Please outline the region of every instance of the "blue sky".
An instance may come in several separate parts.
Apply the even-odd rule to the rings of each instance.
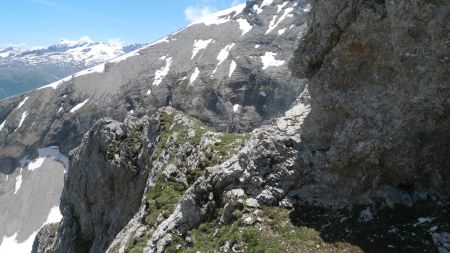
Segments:
[[[40,46],[54,44],[63,38],[74,40],[88,35],[93,41],[106,41],[110,39],[119,39],[126,43],[143,42],[151,42],[188,24],[194,19],[212,12],[230,7],[245,0],[0,0],[0,45]]]

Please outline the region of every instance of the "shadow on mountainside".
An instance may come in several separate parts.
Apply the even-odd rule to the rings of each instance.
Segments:
[[[450,230],[450,203],[437,203],[430,201],[425,201],[417,203],[411,207],[397,206],[393,209],[385,208],[376,212],[371,210],[371,208],[359,206],[352,209],[347,209],[333,210],[310,206],[296,206],[289,216],[293,224],[299,227],[305,227],[312,228],[319,232],[321,237],[325,242],[330,243],[346,242],[360,247],[363,251],[368,253],[391,252],[437,252],[436,248],[433,242],[432,234]]]

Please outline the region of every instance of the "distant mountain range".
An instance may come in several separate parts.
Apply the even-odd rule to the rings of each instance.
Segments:
[[[138,44],[124,45],[120,42],[116,41],[104,42],[92,42],[88,37],[84,37],[79,40],[74,41],[70,40],[61,40],[59,44],[43,47],[26,48],[12,47],[0,48],[0,99],[27,91],[55,81],[79,71],[117,57],[143,46],[143,44]]]

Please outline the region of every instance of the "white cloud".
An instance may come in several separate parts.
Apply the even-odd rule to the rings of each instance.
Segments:
[[[214,13],[215,10],[210,8],[209,6],[198,7],[188,6],[184,11],[186,20],[193,22],[199,19]]]
[[[194,5],[189,6],[184,10],[185,18],[187,21],[194,22],[219,10],[222,9],[228,8],[228,4],[224,5],[224,1],[212,0],[196,0],[194,4]],[[230,6],[233,7],[245,2],[245,0],[232,0]],[[218,7],[221,6],[220,8]]]

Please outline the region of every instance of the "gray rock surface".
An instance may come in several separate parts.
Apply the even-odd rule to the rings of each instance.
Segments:
[[[36,191],[41,194],[36,200],[50,196],[40,208],[14,196],[15,180],[22,166],[20,160],[26,157],[31,160],[37,159],[37,149],[57,145],[62,154],[68,156],[69,152],[80,144],[85,133],[99,120],[105,117],[120,121],[131,115],[141,118],[145,115],[151,115],[163,106],[170,105],[198,118],[210,126],[221,130],[238,131],[249,130],[269,122],[287,109],[303,89],[305,85],[290,75],[287,64],[298,34],[305,30],[305,21],[302,9],[306,2],[276,0],[261,7],[262,1],[254,1],[233,11],[229,11],[216,18],[216,25],[209,22],[198,22],[128,55],[74,75],[49,86],[0,101],[0,199],[14,199],[0,209],[0,221],[8,221],[5,226],[0,226],[0,243],[4,238],[18,234],[17,243],[21,243],[39,229],[48,214],[49,206],[58,206],[58,194],[62,189],[62,173],[57,177],[48,177],[45,181],[47,185]],[[24,222],[23,215],[31,212],[34,222]],[[184,177],[176,177],[187,185]],[[45,170],[53,168],[44,163]],[[19,195],[33,195],[33,191]],[[16,208],[20,210],[20,215],[15,215]],[[186,151],[191,148],[186,144]]]
[[[53,224],[49,224],[43,227],[36,236],[31,253],[55,253],[56,251],[56,245],[57,233],[59,225],[59,223],[55,223]]]
[[[337,173],[339,177],[349,179],[350,186],[348,190],[337,180],[332,190],[334,195],[355,201],[360,193],[367,192],[373,198],[385,198],[389,204],[398,203],[409,205],[416,200],[417,192],[427,192],[431,195],[449,194],[450,143],[449,70],[448,24],[450,7],[447,1],[417,1],[311,1],[312,9],[308,17],[309,22],[308,31],[301,41],[290,64],[295,76],[309,78],[309,90],[311,97],[311,112],[303,125],[302,140],[302,164],[322,173]]]
[[[61,210],[64,217],[60,227],[58,238],[58,252],[104,252],[118,232],[123,228],[138,210],[150,168],[147,163],[150,159],[156,136],[156,126],[154,121],[146,117],[138,119],[132,117],[126,119],[124,124],[106,119],[100,121],[87,133],[80,146],[70,153],[70,167],[61,198]]]

